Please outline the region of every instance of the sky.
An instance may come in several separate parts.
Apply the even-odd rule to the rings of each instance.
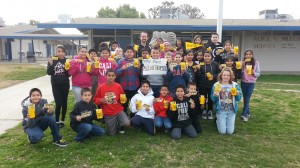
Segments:
[[[7,0],[1,1],[0,12],[0,16],[4,20],[6,25],[14,25],[21,22],[28,23],[31,19],[43,22],[57,21],[58,14],[66,14],[71,15],[72,18],[89,17],[96,17],[98,10],[102,7],[108,7],[116,9],[119,6],[123,4],[130,4],[131,7],[135,7],[140,12],[144,12],[148,17],[148,9],[159,5],[165,0],[108,0],[110,1],[102,0],[67,1],[61,0],[38,1],[36,0]],[[291,14],[296,19],[300,19],[300,12],[298,4],[300,0],[252,0],[248,1],[242,0],[223,0],[223,19],[258,19],[258,15],[259,11],[267,9],[274,9],[278,8],[279,14]],[[194,7],[198,7],[205,16],[206,19],[216,19],[218,16],[218,8],[219,0],[173,0],[176,7],[187,2]]]

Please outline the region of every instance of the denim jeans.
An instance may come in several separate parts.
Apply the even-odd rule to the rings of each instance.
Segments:
[[[171,138],[176,140],[180,139],[182,135],[182,130],[183,132],[183,133],[189,137],[194,138],[197,136],[197,133],[195,129],[192,125],[193,124],[188,125],[187,127],[181,128],[173,128],[171,132]]]
[[[143,127],[143,125],[146,131],[149,135],[154,135],[155,131],[154,126],[154,119],[148,118],[144,118],[138,115],[136,115],[130,120],[130,124],[135,128],[139,129]]]
[[[243,94],[244,104],[244,106],[242,112],[242,116],[248,117],[250,115],[250,111],[249,107],[250,99],[254,89],[255,85],[255,83],[249,83],[241,82],[241,86]]]
[[[43,118],[37,123],[35,127],[27,128],[25,128],[24,132],[28,135],[30,143],[34,144],[35,143],[39,142],[44,136],[43,130],[44,131],[49,127],[51,131],[51,133],[53,137],[53,142],[59,141],[62,137],[60,133],[59,134],[59,129],[55,119],[52,115],[45,115],[47,116],[43,116]]]
[[[105,134],[105,130],[102,128],[96,125],[92,124],[85,123],[81,123],[77,128],[77,136],[75,138],[76,141],[83,141],[88,135],[93,136],[101,136]]]
[[[72,86],[72,89],[74,96],[75,101],[78,102],[81,100],[81,92],[82,88],[77,86]]]
[[[155,119],[155,127],[156,127],[160,128],[164,126],[165,129],[170,129],[172,126],[170,119],[171,118],[165,117],[156,116]]]
[[[234,131],[235,122],[236,114],[232,111],[222,111],[218,113],[217,114],[217,118],[216,122],[218,130],[220,134],[232,134]]]

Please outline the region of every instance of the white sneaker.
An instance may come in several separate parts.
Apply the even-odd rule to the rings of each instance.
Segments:
[[[207,112],[208,111],[204,110],[203,109],[202,116],[203,119],[207,119]]]
[[[241,116],[242,121],[243,121],[247,122],[248,120],[248,118],[244,116]]]
[[[208,113],[207,118],[211,120],[213,119],[213,117],[212,110],[209,110]]]

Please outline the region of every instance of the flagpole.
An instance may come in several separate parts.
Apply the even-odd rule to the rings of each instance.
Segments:
[[[219,41],[222,42],[222,26],[223,12],[223,0],[219,0],[219,13],[217,21],[217,32],[219,36]]]

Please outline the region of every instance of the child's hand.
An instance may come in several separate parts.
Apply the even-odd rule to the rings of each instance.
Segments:
[[[214,96],[218,97],[219,96],[219,92],[214,92]]]
[[[186,97],[190,97],[192,95],[189,93],[184,95]]]
[[[48,61],[51,67],[53,64],[53,59],[50,57],[48,60]]]
[[[156,103],[157,101],[155,97],[153,100],[153,103]]]
[[[223,69],[222,65],[219,65],[219,69],[222,70]]]
[[[193,109],[195,108],[195,103],[191,103],[190,107]]]
[[[103,99],[100,99],[100,104],[105,104],[106,103],[106,99],[105,98],[101,98]]]
[[[204,105],[203,103],[200,107],[202,111],[203,110],[205,106]]]
[[[76,118],[77,121],[81,121],[81,119],[82,119],[80,115],[77,115]]]
[[[121,69],[124,70],[126,70],[128,68],[126,64],[124,64]]]
[[[49,114],[53,114],[54,110],[53,106],[49,106],[47,112]]]

